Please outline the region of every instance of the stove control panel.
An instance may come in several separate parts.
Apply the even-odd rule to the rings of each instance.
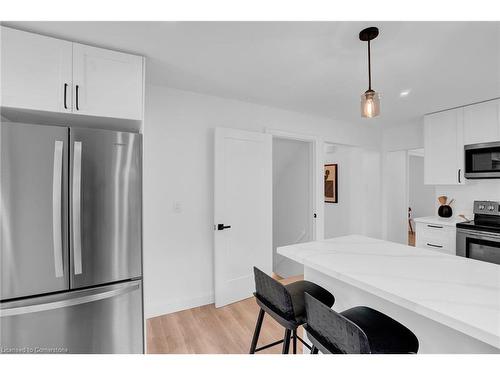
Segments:
[[[474,201],[474,214],[491,215],[493,215],[500,216],[500,202],[490,201]]]

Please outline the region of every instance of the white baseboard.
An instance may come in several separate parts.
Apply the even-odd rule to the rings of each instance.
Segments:
[[[208,295],[171,300],[166,300],[159,303],[148,303],[148,301],[144,300],[145,310],[145,319],[167,314],[192,308],[214,303],[214,297],[213,293]]]

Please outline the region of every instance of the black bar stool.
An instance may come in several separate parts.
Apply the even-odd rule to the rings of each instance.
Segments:
[[[305,315],[305,291],[313,296],[327,306],[332,307],[335,300],[333,295],[323,288],[309,281],[299,281],[286,285],[282,284],[254,266],[254,271],[256,288],[255,297],[260,309],[250,349],[250,354],[283,343],[282,354],[288,354],[291,338],[293,341],[293,353],[297,353],[297,339],[301,341],[308,349],[312,348],[297,335],[297,328],[306,322]],[[257,348],[257,344],[265,313],[267,313],[285,328],[285,338],[259,348]]]
[[[304,327],[310,340],[313,344],[310,354],[317,354],[319,349],[323,354],[400,354],[417,353],[419,345],[417,337],[406,327],[384,314],[368,307],[362,306],[354,307],[338,314],[313,296],[306,293],[305,300],[307,315],[307,323]]]

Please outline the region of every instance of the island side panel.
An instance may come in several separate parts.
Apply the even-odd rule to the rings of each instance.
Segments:
[[[334,278],[304,265],[304,279],[315,283],[330,291],[335,297],[335,302],[333,309],[338,312],[342,311],[355,306],[367,306],[377,310],[391,317],[407,327],[416,335],[419,341],[419,354],[496,354],[500,353],[499,349],[409,310]]]

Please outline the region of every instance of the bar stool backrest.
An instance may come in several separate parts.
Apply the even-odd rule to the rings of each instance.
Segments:
[[[254,266],[254,271],[256,290],[256,297],[285,319],[290,320],[294,320],[295,318],[292,301],[290,294],[282,284]]]
[[[344,354],[367,354],[371,353],[368,339],[365,333],[355,324],[319,301],[307,293],[305,295],[305,302],[307,318],[306,330],[317,340],[323,344],[331,353]]]

